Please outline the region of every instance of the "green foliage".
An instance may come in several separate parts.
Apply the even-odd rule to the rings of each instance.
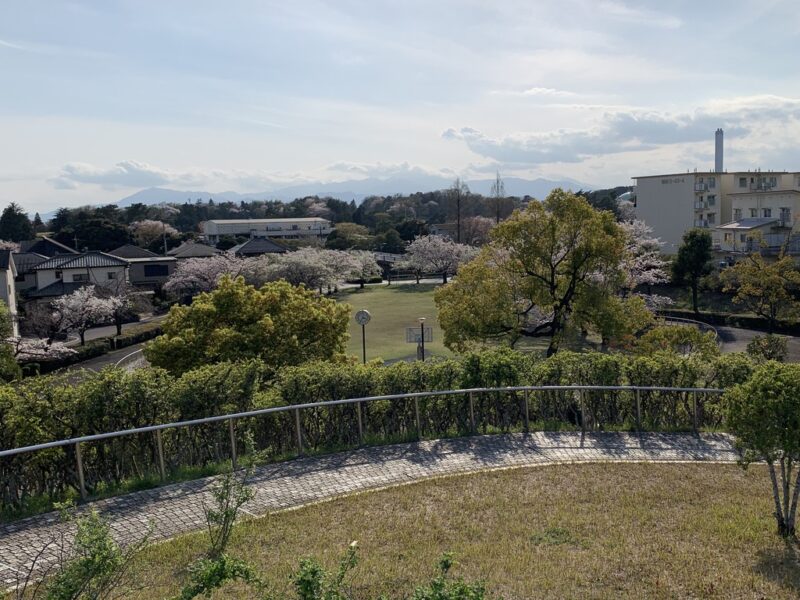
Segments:
[[[198,560],[189,567],[190,581],[181,591],[175,600],[189,600],[201,596],[211,597],[214,591],[222,588],[227,584],[234,581],[242,581],[252,586],[260,586],[260,581],[254,568],[247,562],[224,554],[214,559],[204,558]]]
[[[13,349],[2,341],[11,336],[13,331],[12,318],[7,305],[4,301],[0,300],[0,380],[8,382],[19,378],[21,374],[21,370],[14,357]]]
[[[254,497],[254,492],[246,486],[244,478],[240,479],[231,474],[225,474],[217,483],[211,491],[215,502],[216,508],[206,508],[206,517],[210,542],[207,554],[209,559],[219,558],[224,552],[229,542],[237,516],[241,507]]]
[[[699,312],[697,300],[698,289],[702,279],[711,272],[712,248],[712,239],[709,231],[702,229],[692,229],[685,233],[673,266],[673,282],[679,285],[687,285],[691,288],[693,308],[695,314]]]
[[[769,333],[773,332],[778,321],[792,318],[800,314],[800,303],[796,298],[796,293],[800,287],[800,275],[794,263],[794,259],[789,256],[779,256],[777,260],[768,263],[758,252],[752,254],[732,267],[725,270],[721,276],[725,292],[735,292],[734,303],[766,319]]]
[[[178,374],[209,363],[257,358],[273,369],[317,359],[329,359],[344,352],[347,336],[349,306],[319,296],[303,287],[296,287],[282,281],[267,284],[260,289],[246,284],[242,278],[223,277],[215,291],[198,295],[190,306],[173,306],[163,326],[164,334],[145,347],[145,355],[152,364]]]
[[[741,462],[744,467],[754,461],[765,461],[768,465],[773,485],[773,495],[778,532],[782,537],[794,537],[797,504],[800,493],[800,476],[794,475],[800,456],[800,365],[787,365],[775,362],[768,362],[756,369],[749,381],[728,390],[725,396],[728,425],[742,454]]]
[[[715,335],[712,331],[704,332],[692,325],[663,325],[651,329],[637,340],[634,346],[634,352],[640,354],[651,354],[664,351],[687,355],[697,354],[705,358],[712,358],[721,354]]]
[[[486,591],[483,583],[467,583],[463,578],[449,579],[448,574],[454,564],[452,554],[447,553],[438,561],[439,573],[428,586],[416,588],[412,596],[412,600],[484,600]]]
[[[358,563],[357,554],[357,542],[353,541],[350,545],[345,555],[340,561],[339,567],[335,573],[328,572],[314,558],[308,558],[301,560],[299,570],[292,575],[292,581],[299,600],[346,600],[351,597],[343,588],[345,579],[349,572],[353,570]]]
[[[616,321],[623,320],[627,313],[617,307],[606,306],[625,280],[620,266],[625,254],[626,233],[615,223],[612,213],[595,211],[583,198],[562,190],[554,190],[543,203],[531,202],[525,211],[518,211],[491,230],[492,242],[483,248],[476,259],[459,269],[458,276],[450,285],[441,288],[435,293],[440,323],[445,332],[446,346],[461,350],[477,342],[498,338],[512,344],[522,335],[546,335],[551,337],[548,356],[558,349],[562,334],[577,312],[581,312],[580,325],[585,327],[590,324],[603,329],[603,335],[624,334],[636,326],[601,327],[608,321],[605,313],[614,312]]]
[[[25,211],[17,203],[13,202],[4,208],[0,217],[0,239],[7,241],[18,242],[33,238],[33,227]]]
[[[747,353],[757,359],[769,361],[774,360],[780,362],[784,362],[788,355],[788,341],[786,337],[770,334],[763,336],[756,336],[747,344]]]

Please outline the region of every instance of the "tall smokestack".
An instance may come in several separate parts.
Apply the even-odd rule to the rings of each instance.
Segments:
[[[721,173],[723,170],[723,130],[720,128],[718,128],[715,133],[715,172]]]

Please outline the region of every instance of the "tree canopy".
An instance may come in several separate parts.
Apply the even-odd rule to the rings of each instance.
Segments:
[[[685,233],[673,266],[673,276],[674,282],[680,285],[687,285],[691,288],[693,309],[695,313],[699,313],[698,302],[698,292],[701,279],[711,272],[712,246],[712,239],[709,231],[702,229],[692,229]]]
[[[601,323],[611,311],[623,321],[627,311],[623,307],[625,301],[615,295],[625,282],[625,275],[621,266],[626,255],[626,234],[615,222],[613,213],[596,211],[581,197],[559,189],[553,191],[543,203],[531,202],[526,210],[516,212],[507,220],[495,226],[491,232],[491,243],[483,248],[477,258],[461,267],[453,283],[437,290],[436,299],[440,322],[445,332],[445,344],[452,348],[462,349],[477,341],[500,338],[513,344],[522,335],[544,335],[552,337],[547,354],[553,354],[558,348],[562,334],[571,320],[580,321],[580,327]]]
[[[349,306],[320,296],[304,287],[296,287],[284,281],[269,283],[258,289],[248,284],[240,277],[233,279],[227,275],[222,277],[216,290],[198,295],[190,306],[173,306],[163,326],[164,334],[145,346],[145,355],[150,362],[173,373],[181,373],[209,363],[259,358],[269,367],[276,369],[286,365],[294,365],[315,359],[330,359],[344,352],[348,336]]]
[[[0,239],[17,242],[33,238],[33,226],[27,215],[20,206],[13,202],[5,207],[0,215]]]

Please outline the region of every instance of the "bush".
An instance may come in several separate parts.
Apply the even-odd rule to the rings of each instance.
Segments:
[[[788,341],[785,337],[772,334],[768,334],[764,336],[756,336],[747,344],[747,353],[758,360],[768,361],[773,360],[781,362],[785,361],[788,355]]]

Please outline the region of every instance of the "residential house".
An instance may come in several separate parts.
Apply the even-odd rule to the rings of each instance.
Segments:
[[[25,240],[20,243],[20,252],[25,253],[29,252],[48,257],[48,258],[64,254],[78,254],[78,251],[47,236],[43,236],[30,240]]]
[[[258,256],[266,254],[281,254],[287,252],[287,248],[281,244],[268,238],[253,238],[249,240],[231,248],[230,251],[234,253],[237,257],[245,257]]]
[[[131,244],[127,244],[109,252],[109,254],[125,260],[129,263],[128,278],[130,283],[137,286],[154,289],[163,285],[176,268],[178,258],[171,256],[162,256],[143,248]]]
[[[16,291],[23,294],[28,290],[36,287],[36,276],[34,267],[48,259],[48,257],[34,252],[13,252],[13,258],[17,271],[15,282]]]
[[[36,277],[36,287],[28,292],[27,297],[35,299],[49,299],[70,293],[85,285],[94,285],[104,287],[114,287],[121,281],[126,281],[128,277],[128,261],[105,253],[95,251],[76,254],[58,255],[40,263],[33,267]]]
[[[8,249],[0,250],[0,299],[6,304],[11,318],[12,328],[12,335],[15,336],[19,335],[15,282],[17,274],[13,253]]]
[[[186,241],[179,246],[170,250],[166,254],[169,256],[173,256],[177,259],[200,258],[205,258],[215,256],[223,252],[206,244]]]

